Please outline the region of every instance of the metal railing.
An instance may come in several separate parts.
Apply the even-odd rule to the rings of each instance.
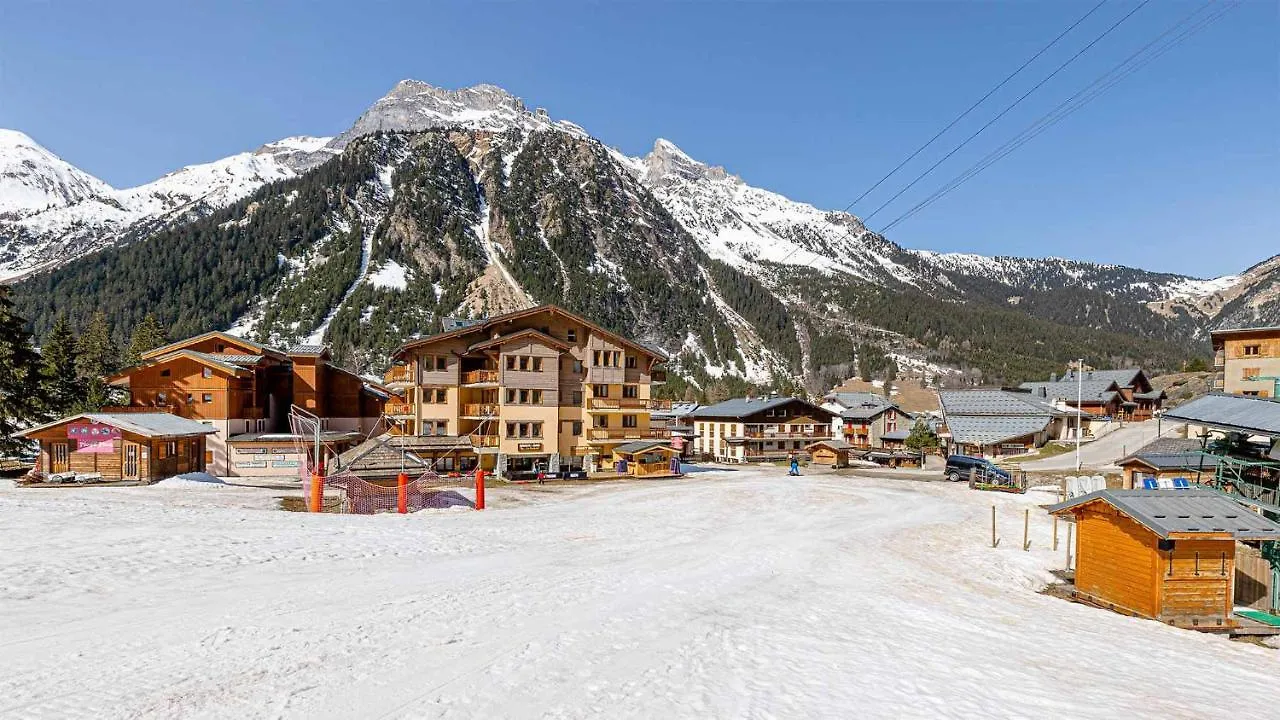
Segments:
[[[385,413],[389,415],[396,416],[412,415],[414,411],[412,403],[387,403],[385,406]]]
[[[633,428],[590,428],[588,437],[593,440],[632,439],[670,439],[670,434],[669,430],[651,428],[647,429]]]
[[[587,402],[590,409],[632,409],[667,410],[671,409],[671,400],[666,400],[631,398],[589,398]]]

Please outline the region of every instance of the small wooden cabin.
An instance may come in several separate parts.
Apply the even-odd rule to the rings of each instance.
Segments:
[[[663,442],[651,441],[637,441],[622,444],[613,449],[614,465],[625,461],[625,471],[628,476],[654,478],[680,476],[679,463],[680,452]]]
[[[829,465],[833,468],[843,468],[848,466],[849,454],[855,447],[845,440],[823,440],[810,444],[805,448],[810,454],[812,464]]]
[[[39,442],[40,448],[36,471],[45,477],[73,473],[82,478],[105,481],[133,481],[147,483],[184,473],[205,470],[205,438],[216,430],[208,425],[167,413],[138,412],[134,413],[84,413],[67,417],[23,431],[19,435]]]
[[[1074,516],[1077,525],[1075,595],[1123,613],[1201,629],[1230,629],[1233,625],[1236,540],[1280,539],[1280,524],[1260,516],[1218,491],[1194,489],[1160,490],[1101,490],[1049,508],[1051,513]]]

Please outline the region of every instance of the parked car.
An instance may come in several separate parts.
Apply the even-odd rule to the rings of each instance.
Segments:
[[[1011,479],[1011,475],[985,458],[962,455],[951,455],[947,457],[944,473],[945,479],[956,482],[969,479],[970,470],[976,467],[980,470],[1007,479]]]

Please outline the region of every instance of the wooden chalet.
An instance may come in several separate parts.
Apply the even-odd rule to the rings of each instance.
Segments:
[[[629,476],[643,478],[674,477],[681,475],[679,460],[680,452],[663,442],[657,441],[635,441],[616,446],[613,450],[614,465]]]
[[[96,482],[129,481],[149,483],[179,474],[205,470],[205,441],[215,430],[205,424],[166,413],[81,413],[25,430],[17,435],[38,441],[40,450],[35,473],[44,480],[73,479],[80,482]]]
[[[726,462],[748,462],[786,459],[791,453],[804,453],[804,448],[819,440],[832,439],[832,423],[835,413],[794,397],[776,397],[760,398],[746,397],[728,400],[714,405],[700,407],[691,414],[695,429],[695,453]]]
[[[809,445],[805,449],[810,455],[812,464],[829,465],[834,469],[847,467],[849,463],[850,452],[854,450],[854,445],[844,440],[831,439],[817,441]]]
[[[1236,541],[1280,540],[1280,525],[1250,510],[1221,492],[1198,489],[1152,490],[1101,490],[1048,508],[1053,514],[1073,516],[1077,525],[1075,590],[1076,597],[1123,613],[1201,629],[1229,629],[1234,628]]]

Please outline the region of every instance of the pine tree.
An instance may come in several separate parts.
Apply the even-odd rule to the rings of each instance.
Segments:
[[[130,367],[140,363],[142,354],[148,351],[167,344],[168,338],[153,313],[149,313],[134,328],[123,358],[124,367]]]
[[[85,386],[78,376],[76,365],[76,340],[67,317],[63,314],[56,319],[41,348],[42,362],[42,383],[46,409],[50,412],[58,415],[66,413],[78,406],[85,396]]]
[[[917,452],[938,447],[940,443],[939,439],[935,433],[931,430],[925,422],[918,420],[913,427],[904,443],[907,448]]]
[[[8,287],[0,285],[0,455],[12,455],[29,446],[27,442],[15,437],[14,433],[42,418],[39,397],[40,357],[31,343],[31,336],[26,329],[26,321],[14,313]]]
[[[96,410],[109,403],[110,397],[110,390],[104,378],[118,369],[119,355],[118,349],[111,337],[111,330],[104,312],[98,311],[78,339],[76,348],[77,356],[76,361],[77,375],[87,388],[81,408],[87,410]]]

